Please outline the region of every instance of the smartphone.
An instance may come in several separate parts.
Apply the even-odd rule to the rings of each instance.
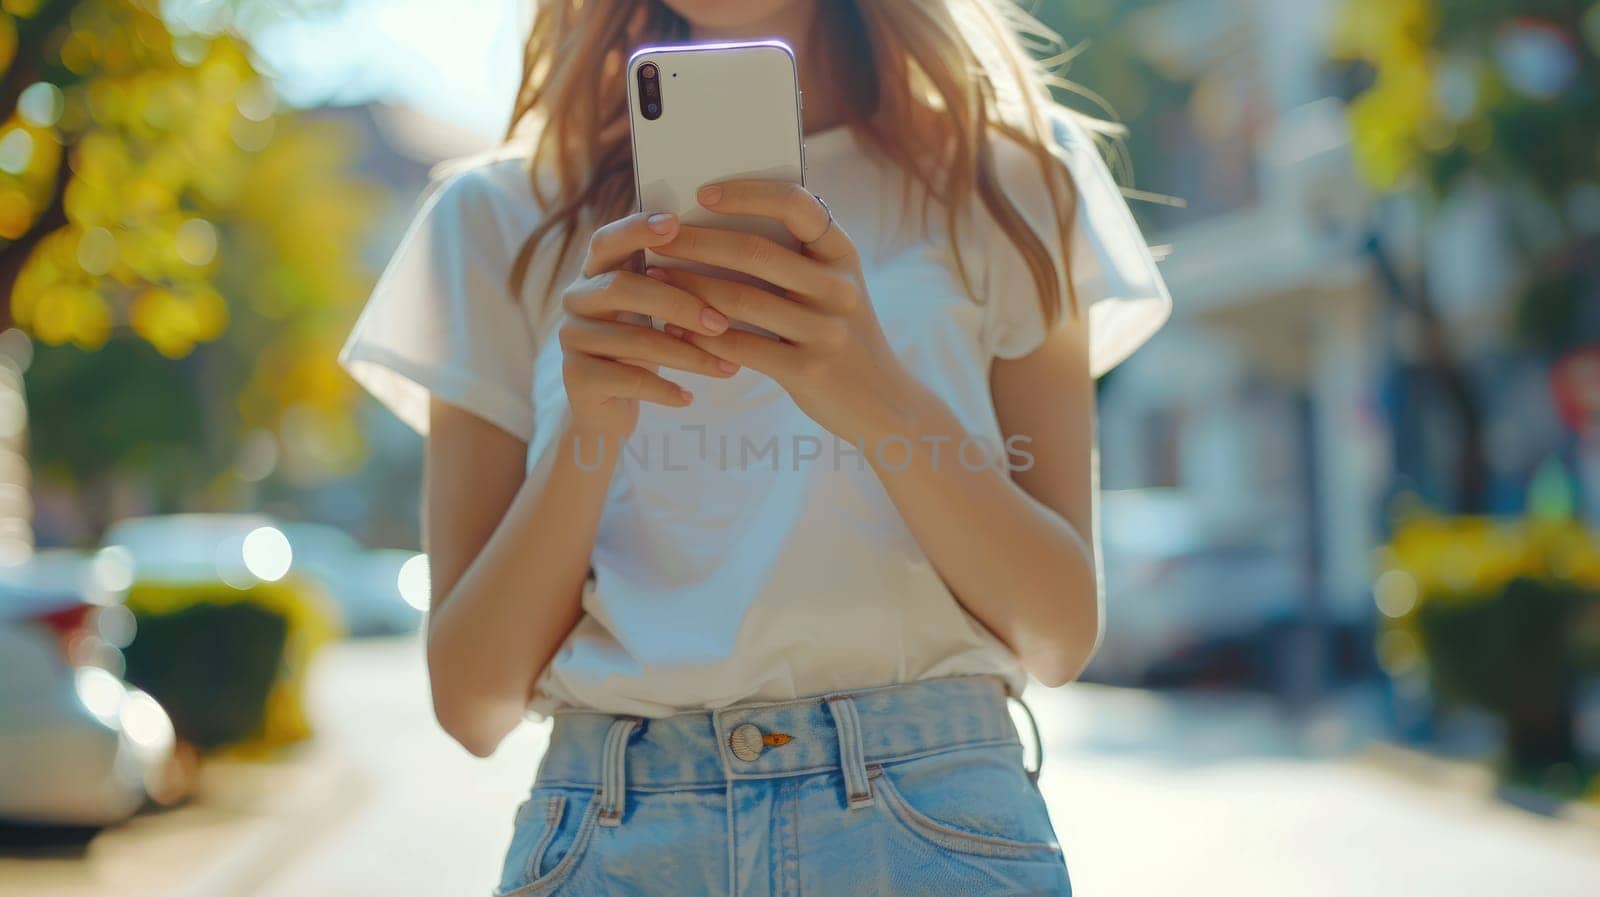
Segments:
[[[719,227],[761,234],[788,246],[797,248],[797,241],[774,219],[716,214],[699,205],[696,192],[708,183],[738,178],[776,179],[803,185],[805,173],[801,99],[795,55],[782,41],[768,41],[643,47],[632,54],[627,67],[630,120],[637,199],[640,211],[676,213],[684,224]],[[646,263],[663,267],[701,267],[647,252]]]

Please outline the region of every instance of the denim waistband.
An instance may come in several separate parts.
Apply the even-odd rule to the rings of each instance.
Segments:
[[[662,789],[722,785],[730,780],[771,778],[853,768],[959,748],[1020,742],[1009,712],[1004,681],[995,676],[958,676],[773,703],[741,704],[713,711],[691,711],[660,718],[627,717],[582,710],[557,710],[548,746],[537,779],[543,784],[599,785],[626,776],[615,784],[632,789]]]

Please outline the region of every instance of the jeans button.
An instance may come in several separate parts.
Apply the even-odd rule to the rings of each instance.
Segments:
[[[734,756],[740,760],[748,762],[755,761],[764,750],[763,734],[759,728],[752,724],[746,723],[735,728],[729,736],[729,746]]]

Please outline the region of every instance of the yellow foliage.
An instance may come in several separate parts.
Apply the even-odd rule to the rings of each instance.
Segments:
[[[1600,539],[1577,522],[1544,520],[1500,520],[1484,517],[1446,517],[1418,515],[1403,522],[1382,554],[1380,567],[1405,572],[1415,580],[1419,595],[1428,601],[1470,600],[1496,594],[1514,579],[1522,577],[1570,582],[1587,589],[1600,589]]]
[[[12,313],[18,323],[31,329],[39,339],[54,344],[71,343],[85,349],[99,348],[109,338],[111,327],[110,311],[94,288],[92,280],[82,273],[76,259],[79,234],[64,229],[47,235],[35,248],[20,271],[13,293]]]
[[[337,366],[337,337],[332,333],[309,342],[290,338],[275,343],[264,352],[239,398],[239,418],[246,427],[269,427],[279,432],[284,449],[283,470],[290,480],[302,485],[353,472],[363,460],[363,445],[356,419],[348,410],[360,395],[352,380]]]
[[[227,306],[219,295],[205,288],[188,294],[180,294],[167,289],[153,288],[140,293],[132,305],[131,322],[133,329],[167,357],[182,358],[191,352],[195,344],[215,339],[226,327],[228,316]]]
[[[122,328],[176,359],[237,329],[240,358],[256,360],[242,404],[254,425],[282,428],[291,409],[300,409],[300,420],[328,421],[347,413],[358,396],[333,365],[337,342],[369,288],[372,275],[360,250],[387,196],[357,175],[359,135],[343,125],[277,109],[273,92],[251,63],[249,48],[233,35],[183,36],[180,53],[153,5],[143,0],[75,0],[69,22],[53,37],[59,64],[80,77],[62,83],[60,119],[46,129],[13,120],[0,126],[0,133],[25,126],[38,149],[21,175],[0,170],[0,247],[33,229],[57,190],[56,176],[71,171],[61,202],[66,224],[37,242],[23,263],[12,297],[15,320],[42,342],[96,348]],[[341,428],[317,425],[328,466],[345,467],[361,448]],[[26,14],[27,0],[0,0],[7,13]],[[12,20],[0,14],[0,52]]]
[[[247,424],[259,426],[277,425],[276,415],[283,409],[305,407],[341,413],[356,396],[356,388],[352,381],[340,368],[337,361],[338,344],[335,340],[326,339],[309,345],[296,340],[288,340],[266,348],[256,373],[241,396],[240,411]]]
[[[108,309],[91,290],[58,284],[37,297],[37,304],[31,316],[34,329],[40,338],[58,343],[70,342],[87,351],[100,347],[109,337],[111,324]]]
[[[180,357],[225,333],[232,304],[285,322],[321,316],[325,326],[343,326],[348,316],[331,313],[364,295],[369,274],[361,262],[360,245],[380,204],[376,189],[354,179],[350,135],[322,125],[299,125],[293,115],[279,115],[242,42],[226,35],[210,38],[200,58],[174,56],[171,37],[150,5],[130,0],[80,0],[60,51],[62,63],[85,78],[65,88],[62,123],[47,132],[49,146],[71,145],[73,175],[63,198],[67,232],[77,241],[100,228],[111,235],[115,248],[113,263],[103,267],[39,246],[25,264],[30,276],[19,282],[15,302],[36,312],[18,319],[45,343],[77,341],[89,308],[99,309],[93,318],[129,328],[169,357]],[[45,181],[25,190],[0,178],[0,236],[25,232],[48,201],[57,165],[49,159]],[[259,147],[241,137],[262,127],[272,138]],[[37,313],[52,309],[52,326],[40,328]]]
[[[216,190],[217,181],[238,183],[246,163],[228,133],[237,113],[230,101],[199,102],[202,79],[218,82],[215,71],[231,70],[233,84],[255,75],[242,48],[233,39],[217,38],[197,70],[175,59],[164,25],[146,5],[126,0],[91,0],[77,4],[61,54],[63,65],[86,76],[81,83],[66,86],[61,124],[51,130],[52,142],[72,145],[72,176],[62,200],[67,223],[59,232],[74,246],[108,251],[64,253],[51,233],[26,260],[13,302],[34,312],[17,318],[45,343],[99,344],[105,336],[87,341],[80,336],[89,317],[112,326],[124,324],[171,358],[186,354],[198,343],[221,337],[230,315],[212,280],[215,268],[210,257],[197,265],[182,257],[179,231],[193,217],[230,218],[238,190]],[[49,184],[31,199],[42,210]]]
[[[1351,0],[1344,7],[1333,34],[1331,50],[1336,58],[1367,61],[1374,67],[1374,85],[1349,104],[1355,157],[1369,179],[1379,188],[1392,188],[1413,165],[1430,132],[1442,127],[1434,98],[1434,78],[1427,45],[1435,25],[1429,0]]]
[[[22,191],[11,185],[0,185],[0,239],[15,239],[25,234],[33,225],[36,214],[36,208]]]
[[[1525,578],[1564,583],[1588,590],[1600,590],[1600,538],[1572,520],[1499,520],[1486,517],[1445,517],[1415,512],[1402,521],[1389,545],[1379,550],[1375,593],[1385,621],[1375,646],[1379,664],[1393,676],[1409,675],[1427,664],[1418,612],[1424,605],[1489,600],[1503,593],[1513,580]]]
[[[1395,52],[1401,52],[1424,43],[1435,27],[1430,0],[1347,0],[1332,32],[1330,50],[1337,58],[1380,60]]]
[[[271,319],[297,318],[305,314],[333,311],[343,325],[349,319],[342,312],[360,301],[370,286],[370,274],[356,250],[385,201],[378,187],[351,179],[345,174],[354,164],[354,138],[342,124],[325,121],[284,121],[268,148],[256,158],[239,185],[237,211],[246,250],[291,275],[259,294],[258,312]]]

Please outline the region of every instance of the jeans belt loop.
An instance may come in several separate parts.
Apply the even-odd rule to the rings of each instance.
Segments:
[[[640,719],[633,717],[622,717],[615,720],[607,731],[603,749],[601,786],[597,799],[600,805],[597,821],[599,825],[613,827],[620,826],[624,808],[626,785],[626,750],[631,734],[641,723]]]
[[[840,764],[843,774],[847,804],[851,810],[872,806],[875,802],[866,768],[859,716],[853,701],[848,695],[835,695],[826,699],[835,723],[840,753]]]

